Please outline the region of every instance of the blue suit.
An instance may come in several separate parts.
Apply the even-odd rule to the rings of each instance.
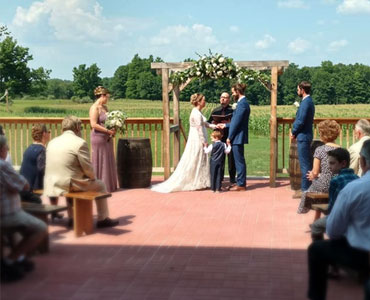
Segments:
[[[242,187],[246,187],[246,166],[244,154],[244,144],[248,144],[248,128],[250,111],[250,107],[245,97],[242,97],[238,102],[232,118],[230,123],[226,124],[226,127],[229,128],[229,132],[228,139],[231,141],[237,174],[237,185]]]
[[[292,135],[296,137],[297,141],[298,156],[302,175],[301,186],[302,191],[306,191],[312,183],[306,178],[306,173],[312,169],[311,147],[311,143],[313,138],[313,123],[315,111],[314,103],[310,95],[303,99],[296,113],[296,118],[293,124]]]

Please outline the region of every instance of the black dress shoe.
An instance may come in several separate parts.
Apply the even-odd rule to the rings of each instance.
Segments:
[[[55,219],[62,219],[63,218],[63,214],[59,213],[52,213],[51,217],[52,219],[53,222]]]
[[[35,263],[30,260],[26,258],[25,258],[21,261],[19,261],[15,262],[16,265],[20,267],[23,271],[28,272],[33,271],[35,267]]]
[[[24,275],[24,270],[16,264],[14,263],[9,265],[7,264],[3,261],[1,261],[0,275],[1,281],[2,282],[13,282],[19,280],[23,278],[25,274]]]
[[[119,222],[118,220],[113,220],[108,217],[109,218],[107,218],[103,220],[97,221],[97,228],[98,228],[115,227],[116,226],[120,223]]]
[[[74,226],[74,222],[72,218],[69,218],[67,223],[67,227],[70,228],[72,228]]]

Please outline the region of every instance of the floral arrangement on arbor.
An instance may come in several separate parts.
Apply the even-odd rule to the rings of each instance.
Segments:
[[[123,134],[125,130],[125,126],[124,125],[127,118],[127,116],[123,112],[119,110],[115,110],[108,113],[105,122],[105,127],[110,130],[115,130],[116,132],[120,132]]]
[[[192,78],[198,78],[202,80],[209,79],[219,79],[223,78],[234,79],[240,82],[246,82],[256,80],[262,83],[266,88],[270,81],[270,76],[262,72],[239,67],[231,58],[226,57],[221,54],[212,54],[211,49],[208,56],[196,54],[201,58],[192,65],[192,66],[182,71],[178,71],[173,73],[170,78],[171,82],[175,84],[181,84]]]

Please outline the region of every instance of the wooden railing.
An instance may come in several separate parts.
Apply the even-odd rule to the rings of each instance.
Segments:
[[[276,134],[277,139],[278,143],[277,168],[277,173],[288,173],[289,163],[289,156],[290,140],[289,136],[291,132],[293,123],[295,119],[293,118],[277,118],[278,130]],[[314,139],[319,139],[318,133],[317,126],[321,121],[329,119],[334,120],[340,125],[341,129],[340,134],[336,142],[343,147],[348,149],[352,144],[356,142],[354,133],[355,125],[360,118],[314,118]]]
[[[34,123],[42,123],[46,125],[51,132],[51,138],[55,137],[61,134],[61,125],[63,118],[0,118],[0,123],[3,127],[5,134],[7,137],[13,164],[17,166],[21,165],[23,153],[28,146],[32,143],[31,130]],[[151,143],[152,152],[153,172],[163,172],[163,118],[130,118],[125,121],[126,130],[123,136],[120,134],[114,138],[114,150],[115,152],[119,137],[145,137],[150,139]],[[90,133],[91,129],[89,119],[87,118],[81,118],[82,124],[82,136],[90,146]],[[179,129],[176,124],[176,130],[180,130],[182,138],[181,141],[180,151],[182,154],[186,141],[186,134],[180,121]],[[173,133],[171,139],[171,168],[173,168],[173,155],[174,151],[173,142]],[[169,122],[173,124],[173,118]]]

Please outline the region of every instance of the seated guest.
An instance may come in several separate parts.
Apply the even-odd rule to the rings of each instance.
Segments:
[[[329,189],[329,197],[328,214],[330,214],[339,193],[348,183],[354,180],[359,178],[349,166],[350,157],[349,152],[345,149],[341,148],[337,148],[328,152],[329,167],[333,175],[338,175],[331,179]],[[311,226],[311,234],[312,240],[319,240],[323,239],[323,235],[326,230],[326,226],[327,216],[326,216],[315,221]]]
[[[31,202],[41,203],[41,199],[37,195],[33,194],[33,190],[39,189],[43,189],[43,183],[45,168],[45,144],[50,140],[49,132],[44,124],[33,124],[31,134],[32,135],[33,143],[25,150],[20,170],[20,174],[25,177],[30,185],[30,190],[21,192],[22,201]]]
[[[359,164],[360,155],[360,151],[364,142],[370,139],[370,123],[368,120],[364,119],[360,119],[356,124],[355,126],[355,130],[354,134],[356,138],[358,141],[352,145],[349,149],[351,161],[350,159],[350,166],[358,176],[362,176],[362,171]]]
[[[324,145],[317,147],[314,154],[313,169],[307,173],[307,177],[312,183],[310,187],[306,191],[302,193],[301,201],[298,210],[299,214],[307,213],[311,208],[312,203],[310,199],[306,198],[307,192],[327,193],[329,188],[330,181],[332,177],[332,174],[329,168],[328,157],[328,152],[335,149],[341,147],[334,142],[340,134],[340,126],[336,121],[332,120],[324,120],[318,124],[318,129],[320,136],[320,138]]]
[[[6,161],[10,163],[12,166],[12,162],[11,157],[9,152],[8,150],[7,156],[5,160]],[[5,135],[4,131],[2,126],[0,124],[0,135]]]
[[[309,280],[308,298],[314,300],[321,300],[326,298],[328,266],[334,264],[345,266],[360,272],[365,276],[369,271],[370,231],[370,146],[370,140],[364,142],[363,146],[360,152],[360,165],[363,171],[364,176],[347,184],[338,195],[336,202],[327,220],[327,227],[326,232],[330,239],[317,241],[313,242],[308,248]]]
[[[20,191],[29,189],[29,185],[27,181],[23,176],[19,175],[9,163],[5,161],[8,151],[8,147],[5,136],[0,136],[0,216],[0,228],[3,233],[9,230],[19,232],[22,236],[22,240],[13,248],[8,256],[3,258],[1,262],[1,278],[5,281],[11,281],[21,279],[26,271],[31,271],[34,267],[34,263],[25,257],[38,246],[47,233],[47,227],[45,223],[39,219],[25,212],[21,207],[21,203],[19,193]]]
[[[105,184],[96,178],[91,164],[89,151],[87,143],[80,137],[81,133],[81,120],[74,116],[67,116],[62,123],[62,128],[63,134],[51,140],[48,145],[46,151],[46,165],[44,181],[44,193],[46,196],[57,197],[66,192],[91,191],[106,192]],[[118,221],[109,218],[107,198],[96,200],[98,216],[97,228],[110,227],[118,225]]]

